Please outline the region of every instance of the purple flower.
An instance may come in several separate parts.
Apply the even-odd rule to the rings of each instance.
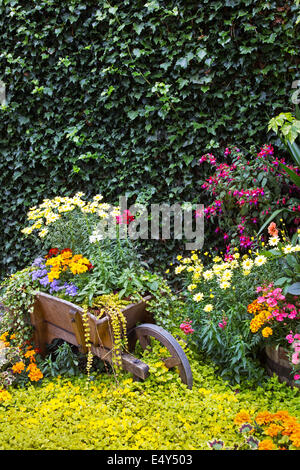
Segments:
[[[44,267],[44,259],[41,257],[37,257],[34,261],[32,265],[38,267]]]
[[[65,290],[66,294],[72,296],[76,296],[78,292],[78,287],[71,283],[72,284],[69,284],[65,283],[63,287],[65,288]]]
[[[40,284],[45,287],[49,285],[50,283],[49,278],[48,280],[48,276],[44,276],[46,277],[39,279]]]
[[[247,442],[252,449],[258,449],[259,441],[251,436],[247,439],[246,443]]]
[[[42,277],[47,275],[47,269],[41,269],[37,270],[32,273],[31,272],[32,280],[37,280]]]
[[[63,288],[56,279],[54,279],[51,284],[50,287],[50,293],[57,292]]]
[[[252,432],[250,431],[253,429],[253,425],[252,427],[249,423],[245,423],[240,427],[239,432],[244,433]]]

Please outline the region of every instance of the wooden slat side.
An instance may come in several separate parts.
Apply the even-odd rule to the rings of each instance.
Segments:
[[[70,332],[73,332],[73,326],[69,315],[70,307],[70,303],[66,303],[61,299],[50,296],[42,295],[39,294],[37,297],[37,301],[39,305],[39,310],[42,310],[44,319],[49,322]],[[74,310],[78,310],[75,305]]]
[[[85,334],[81,314],[77,311],[72,309],[69,311],[69,315],[71,319],[71,322],[73,326],[73,331],[75,335],[78,345],[81,350],[82,353],[86,354],[88,349],[87,347],[85,339]]]
[[[122,353],[122,365],[123,369],[137,377],[144,380],[149,376],[149,366],[132,355],[127,353]],[[93,345],[91,349],[93,354],[99,357],[103,360],[111,364],[112,362],[112,351],[113,350],[101,347],[95,347]]]

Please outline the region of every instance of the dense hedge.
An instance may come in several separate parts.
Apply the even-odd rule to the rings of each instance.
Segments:
[[[0,78],[6,83],[7,105],[1,107],[1,159],[0,164],[1,206],[1,257],[2,273],[22,266],[33,249],[19,234],[27,209],[46,197],[61,194],[73,194],[77,189],[89,193],[101,192],[107,201],[116,202],[119,196],[127,194],[132,200],[159,202],[191,201],[201,197],[199,180],[202,176],[196,160],[204,153],[234,143],[246,147],[254,143],[258,148],[267,141],[266,128],[268,120],[274,113],[291,109],[292,82],[299,78],[299,26],[295,26],[297,14],[295,1],[189,0],[110,1],[50,0],[32,1],[0,0],[0,31],[1,41]],[[153,242],[153,248],[158,247],[160,242]]]

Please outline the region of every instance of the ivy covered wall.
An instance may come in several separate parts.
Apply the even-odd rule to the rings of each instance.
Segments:
[[[131,201],[150,202],[201,201],[201,182],[204,176],[196,164],[204,152],[221,152],[231,143],[245,149],[254,144],[258,149],[265,143],[279,144],[272,135],[267,135],[267,122],[275,113],[291,110],[292,83],[299,78],[300,49],[299,28],[296,24],[297,8],[294,1],[236,0],[148,0],[113,0],[109,1],[51,0],[30,1],[0,0],[0,78],[6,85],[6,103],[1,108],[0,154],[1,220],[1,274],[22,267],[34,252],[34,247],[20,235],[28,209],[46,197],[73,194],[79,190],[89,194],[102,193],[107,202],[117,202],[120,195],[127,195]],[[148,245],[155,251],[163,242],[157,242]],[[171,242],[166,248],[167,254],[174,248]]]

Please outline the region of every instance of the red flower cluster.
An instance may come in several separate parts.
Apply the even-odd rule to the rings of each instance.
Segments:
[[[61,250],[60,250],[57,248],[51,248],[45,258],[48,259],[52,257],[60,255],[64,253],[70,253],[70,258],[72,257],[73,253],[71,249],[69,248],[65,248]],[[87,266],[89,271],[93,269],[94,267],[90,262]]]
[[[129,225],[134,219],[134,217],[129,210],[124,210],[123,214],[116,216],[117,224],[124,224]]]
[[[46,259],[47,257],[47,259],[52,257],[53,256],[57,256],[60,252],[61,251],[57,248],[51,248],[48,252],[48,253],[45,257]]]
[[[192,322],[192,321],[185,320],[180,326],[181,330],[186,334],[192,334],[194,331],[191,326]]]

